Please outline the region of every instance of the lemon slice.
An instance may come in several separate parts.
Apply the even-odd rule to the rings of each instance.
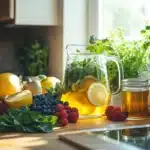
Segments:
[[[107,104],[108,104],[109,99],[110,95],[106,88],[103,84],[99,83],[92,83],[89,88],[87,92],[88,98],[89,101],[94,105],[99,106],[103,106]]]

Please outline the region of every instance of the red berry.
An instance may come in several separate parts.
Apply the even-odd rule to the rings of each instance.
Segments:
[[[0,101],[0,115],[1,115],[5,113],[7,113],[8,109],[8,106],[6,102],[2,101]]]
[[[64,108],[66,110],[71,110],[71,107],[67,105],[65,105]]]
[[[64,106],[61,104],[57,104],[56,107],[56,112],[58,112],[62,110],[64,110]]]
[[[68,117],[68,121],[71,123],[76,123],[78,119],[78,113],[76,112],[70,112],[69,116]]]
[[[119,111],[114,111],[112,115],[112,121],[121,121],[122,117],[122,113]]]
[[[62,126],[66,126],[68,124],[68,120],[66,118],[64,119],[59,120],[59,124]]]
[[[112,112],[115,107],[113,106],[108,106],[106,109],[105,114],[110,121],[111,119]]]
[[[113,114],[116,110],[117,111],[121,112],[121,108],[117,106],[118,107],[114,107],[114,110],[113,108],[112,112]]]
[[[122,112],[122,113],[127,119],[128,115],[128,112]]]
[[[66,110],[66,112],[68,115],[68,117],[71,112],[70,110]]]
[[[76,112],[78,117],[79,117],[79,113],[77,108],[72,108],[71,112]]]
[[[115,111],[112,116],[112,121],[125,121],[127,119],[128,115],[128,113],[126,112]]]
[[[66,105],[65,104],[64,108],[66,111],[68,115],[69,115],[71,111],[71,107],[70,107]]]
[[[59,116],[60,119],[68,118],[68,115],[66,111],[65,110],[61,110]]]
[[[122,116],[120,121],[125,121],[128,117],[128,112],[122,112],[121,115]]]
[[[78,109],[76,108],[72,108],[71,111],[73,112],[77,112],[78,114]]]
[[[128,113],[126,112],[121,112],[121,108],[117,106],[118,107],[112,106],[108,106],[105,112],[106,115],[108,120],[115,121],[122,121],[126,120],[127,116],[128,118]]]

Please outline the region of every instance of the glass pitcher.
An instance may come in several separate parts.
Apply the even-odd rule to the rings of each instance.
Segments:
[[[68,45],[66,49],[67,49],[67,54],[65,70],[64,81],[65,93],[62,97],[63,102],[64,101],[68,101],[71,107],[77,107],[79,110],[80,118],[83,117],[98,117],[103,115],[107,106],[109,105],[111,99],[111,95],[119,93],[121,88],[121,81],[123,77],[122,74],[122,67],[119,61],[116,57],[112,56],[106,56],[106,54],[99,54],[88,52],[86,49],[87,46],[75,45]],[[116,90],[117,91],[112,92],[111,87],[110,89],[109,79],[107,71],[107,63],[109,62],[114,62],[116,65],[116,67],[118,74],[116,77],[118,78],[118,86]]]

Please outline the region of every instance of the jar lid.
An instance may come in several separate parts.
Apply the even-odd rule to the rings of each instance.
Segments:
[[[148,80],[140,78],[128,78],[130,79],[126,79],[122,80],[122,84],[125,88],[125,86],[128,87],[148,87],[149,85],[149,84]]]

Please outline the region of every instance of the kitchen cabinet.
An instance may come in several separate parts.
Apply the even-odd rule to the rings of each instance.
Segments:
[[[15,3],[15,0],[1,0],[0,3],[0,21],[9,21],[14,19],[14,11],[15,5],[14,7]]]
[[[0,21],[3,22],[10,23],[16,25],[57,25],[58,21],[57,20],[57,1],[59,0],[1,0],[0,3]]]

